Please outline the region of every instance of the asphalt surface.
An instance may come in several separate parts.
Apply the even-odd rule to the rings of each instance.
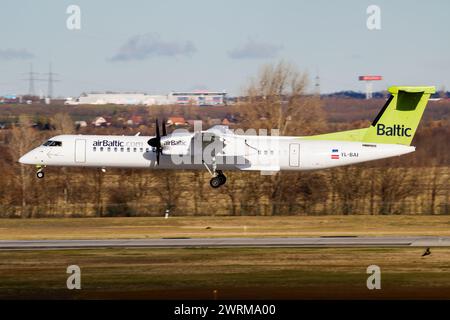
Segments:
[[[169,248],[200,247],[309,247],[313,248],[322,247],[440,247],[450,246],[450,237],[314,237],[288,237],[284,238],[174,238],[152,239],[118,239],[96,240],[0,240],[0,250],[23,250],[46,249],[75,249],[102,248]]]

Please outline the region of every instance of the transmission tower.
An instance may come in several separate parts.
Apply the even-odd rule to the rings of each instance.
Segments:
[[[35,95],[35,81],[41,81],[42,79],[37,78],[38,73],[34,72],[33,71],[33,66],[31,62],[30,67],[30,71],[27,73],[25,73],[29,76],[25,79],[24,80],[28,81],[29,87],[28,91],[28,95],[33,96]]]
[[[320,78],[318,72],[317,73],[315,79],[314,89],[314,93],[315,95],[320,97]]]
[[[48,85],[47,98],[50,98],[50,100],[53,96],[53,83],[56,82],[61,81],[56,79],[53,77],[59,74],[52,72],[52,65],[53,64],[49,63],[49,72],[44,74],[48,76],[47,82],[48,80]]]

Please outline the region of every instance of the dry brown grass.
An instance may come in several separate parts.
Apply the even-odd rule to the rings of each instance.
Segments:
[[[450,250],[446,248],[433,249],[430,256],[421,258],[422,250],[418,248],[350,249],[254,248],[198,249],[111,249],[48,251],[0,251],[0,298],[135,298],[139,299],[194,298],[212,299],[215,289],[219,299],[252,298],[296,299],[301,298],[344,298],[368,299],[373,298],[450,298]],[[66,267],[72,263],[80,266],[82,274],[81,291],[70,291],[66,289]],[[381,266],[381,290],[368,290],[366,286],[366,267],[373,264]]]
[[[31,240],[44,239],[65,239],[152,238],[175,237],[268,237],[319,236],[385,236],[389,235],[416,236],[450,236],[450,216],[310,216],[256,217],[171,217],[167,220],[162,217],[128,218],[75,218],[43,219],[0,219],[0,240],[27,239]]]

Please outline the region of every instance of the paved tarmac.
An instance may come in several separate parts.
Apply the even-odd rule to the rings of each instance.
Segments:
[[[45,249],[78,249],[101,248],[174,248],[197,247],[207,247],[211,248],[220,247],[308,247],[312,248],[327,247],[331,248],[336,247],[441,247],[450,246],[450,237],[427,237],[419,236],[417,237],[307,237],[263,238],[173,238],[151,239],[118,239],[96,240],[0,240],[0,250],[15,250],[20,249],[24,250]]]

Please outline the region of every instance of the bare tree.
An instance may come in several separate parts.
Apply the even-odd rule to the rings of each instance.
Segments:
[[[158,170],[154,173],[158,181],[156,187],[156,191],[161,201],[165,205],[165,209],[170,210],[176,210],[178,205],[180,196],[182,192],[180,185],[180,172],[175,172],[172,170]]]
[[[104,186],[104,173],[99,169],[95,169],[97,170],[90,170],[90,175],[93,181],[94,186],[93,191],[95,216],[100,217],[103,215],[104,211],[103,199],[104,189],[103,184]]]
[[[285,201],[290,204],[289,210],[289,214],[297,214],[296,209],[302,209],[307,214],[313,214],[313,207],[319,203],[325,203],[327,199],[329,190],[325,174],[318,172],[309,172],[303,173],[300,172],[293,174],[295,180],[289,185],[284,185],[289,189],[283,193],[285,196]],[[295,206],[291,205],[295,202]]]
[[[416,185],[418,179],[417,172],[414,168],[396,167],[389,167],[387,163],[385,166],[379,168],[374,176],[377,180],[379,198],[380,200],[379,213],[384,215],[389,214],[396,213],[396,208],[400,202],[402,200],[417,193],[417,189]]]
[[[446,185],[448,184],[447,177],[445,177],[444,171],[439,167],[435,165],[431,170],[429,185],[430,185],[429,191],[430,203],[429,201],[430,206],[429,213],[434,215],[436,212],[436,204],[438,196],[442,194],[445,190]]]
[[[239,214],[249,214],[253,215],[264,214],[272,214],[272,211],[267,211],[266,208],[268,208],[268,200],[263,190],[263,185],[261,184],[260,177],[258,172],[244,172],[240,174],[240,178],[242,185],[241,191],[236,198],[239,199]]]
[[[13,167],[16,173],[14,176],[17,184],[20,186],[20,195],[22,212],[21,213],[21,217],[31,217],[32,211],[27,210],[28,200],[28,190],[30,176],[32,175],[32,169],[28,166],[22,165],[18,163],[19,158],[35,146],[38,139],[38,135],[36,130],[32,129],[30,120],[27,116],[20,115],[18,124],[13,126],[11,133],[9,144],[9,151],[11,155],[13,163]]]
[[[218,201],[217,196],[218,191],[228,198],[226,210],[233,216],[248,215],[256,215],[260,213],[260,207],[265,200],[260,189],[261,185],[258,172],[237,172],[231,171],[227,173],[227,183],[218,190],[207,190],[212,193],[214,200],[214,204],[219,210],[221,201]]]
[[[252,80],[245,93],[248,98],[247,104],[239,105],[240,118],[244,127],[258,129],[262,128],[267,130],[278,129],[280,135],[289,135],[310,134],[320,132],[324,127],[325,119],[320,100],[314,96],[307,96],[306,91],[308,80],[307,74],[297,70],[294,65],[282,61],[274,65],[267,65],[262,68],[258,76]],[[264,178],[261,190],[264,196],[268,198],[271,204],[270,215],[279,212],[279,206],[283,198],[283,193],[286,189],[282,184],[287,184],[286,180],[279,174]]]
[[[59,112],[61,113],[56,113],[52,118],[51,116],[50,122],[54,128],[56,134],[73,134],[75,130],[74,122],[68,113],[63,113]]]
[[[301,72],[292,64],[281,61],[275,65],[264,65],[256,79],[252,79],[250,84],[244,93],[248,98],[248,102],[243,105],[239,105],[242,123],[245,126],[257,129],[262,128],[269,130],[278,128],[280,135],[299,134],[312,134],[322,130],[325,123],[324,114],[320,100],[315,97],[307,95],[308,78],[306,73]]]
[[[194,187],[192,191],[194,194],[194,215],[197,215],[204,212],[201,210],[204,206],[203,204],[205,199],[204,192],[204,176],[203,172],[196,170],[193,173],[193,177],[192,182]]]
[[[65,134],[73,134],[75,130],[74,122],[68,113],[59,112],[50,118],[50,122],[54,130],[54,134],[58,135]],[[72,185],[71,176],[68,172],[69,170],[65,167],[61,167],[59,170],[60,174],[58,174],[58,183],[62,188],[63,193],[64,197],[64,205],[68,205],[69,199],[70,189]]]
[[[365,183],[364,170],[362,166],[358,165],[356,166],[349,166],[333,169],[334,173],[330,183],[338,197],[342,214],[346,215],[355,213],[358,208],[358,203],[362,201],[369,191],[369,185]]]

